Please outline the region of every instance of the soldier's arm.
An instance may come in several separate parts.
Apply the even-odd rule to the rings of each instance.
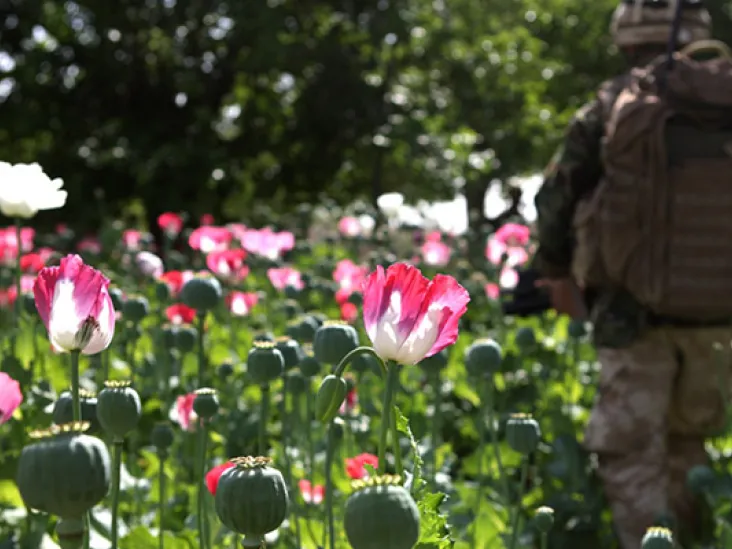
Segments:
[[[598,184],[602,176],[602,167],[600,153],[600,146],[603,133],[603,118],[601,103],[597,99],[587,104],[577,112],[567,129],[564,140],[546,170],[544,176],[544,181],[535,199],[537,214],[538,249],[534,259],[534,265],[545,278],[561,278],[570,276],[573,247],[572,225],[574,212],[579,199],[594,189]]]

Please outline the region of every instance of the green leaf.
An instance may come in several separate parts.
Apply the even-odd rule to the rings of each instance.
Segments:
[[[151,533],[147,528],[141,526],[134,529],[121,539],[119,543],[120,549],[158,549],[158,538]],[[196,545],[192,539],[183,535],[175,535],[169,532],[165,532],[164,539],[166,549],[195,549]]]

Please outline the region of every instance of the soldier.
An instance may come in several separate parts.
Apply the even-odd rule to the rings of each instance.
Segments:
[[[726,321],[704,324],[651,315],[629,293],[577,281],[574,264],[578,254],[578,227],[583,226],[581,209],[589,204],[607,173],[603,151],[609,113],[628,81],[633,67],[642,67],[662,55],[668,49],[676,2],[625,0],[613,14],[611,29],[614,40],[629,63],[629,71],[604,83],[594,99],[578,110],[558,151],[545,172],[545,181],[536,198],[539,246],[534,263],[543,278],[536,284],[548,288],[555,310],[578,318],[589,313],[601,371],[595,404],[585,436],[585,447],[598,456],[598,473],[613,513],[615,528],[623,549],[638,549],[646,529],[671,517],[677,538],[697,537],[701,525],[700,508],[686,486],[687,472],[696,465],[708,464],[704,440],[724,425],[724,395],[720,394],[720,374],[713,346],[721,341],[727,354],[732,333]],[[676,45],[680,47],[710,37],[711,18],[699,1],[685,0]],[[649,204],[625,202],[630,216]],[[597,221],[597,212],[589,208],[586,221]],[[624,243],[630,251],[633,241]],[[628,217],[628,225],[638,219]]]

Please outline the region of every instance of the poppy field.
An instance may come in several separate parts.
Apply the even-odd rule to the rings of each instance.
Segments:
[[[341,210],[304,206],[297,213],[260,228],[167,212],[157,220],[163,238],[156,243],[149,232],[112,221],[95,235],[76,235],[66,225],[45,233],[32,228],[36,210],[14,210],[16,223],[1,230],[3,354],[0,376],[0,548],[226,549],[235,547],[333,549],[616,547],[608,509],[580,441],[593,399],[597,368],[585,326],[549,311],[521,318],[504,314],[500,301],[518,281],[517,269],[528,262],[532,251],[530,228],[516,221],[488,234],[456,234],[395,224],[388,210],[359,205]],[[653,541],[664,543],[667,532],[658,530]]]

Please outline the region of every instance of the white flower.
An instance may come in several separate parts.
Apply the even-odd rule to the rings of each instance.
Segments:
[[[63,183],[62,179],[58,178],[51,180],[37,163],[29,164],[11,164],[0,161],[0,211],[7,217],[30,219],[40,210],[58,209],[65,205],[68,192],[61,190]]]
[[[377,198],[377,207],[383,212],[386,217],[394,217],[399,214],[404,202],[404,196],[400,193],[393,192],[384,194],[383,194]]]

